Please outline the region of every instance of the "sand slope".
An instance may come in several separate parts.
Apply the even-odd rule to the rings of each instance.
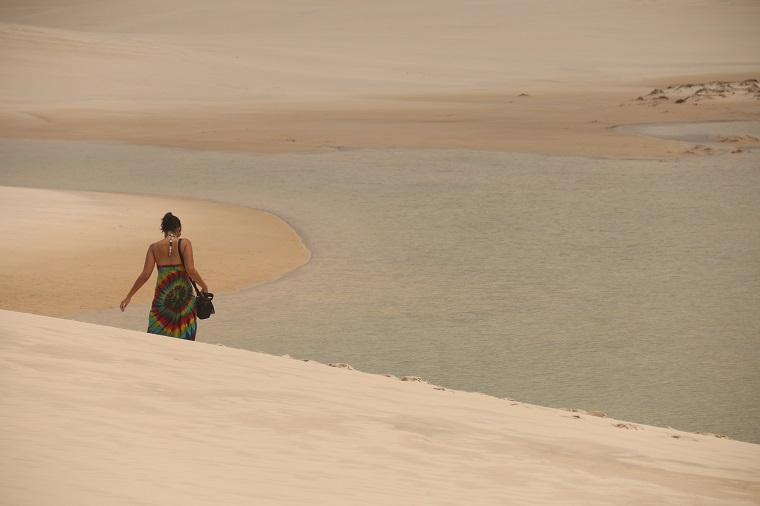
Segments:
[[[98,192],[54,190],[0,186],[0,233],[5,239],[0,244],[0,255],[4,268],[0,278],[0,307],[46,315],[61,316],[98,308],[117,308],[142,270],[149,244],[164,238],[160,228],[161,217],[170,210],[183,221],[183,236],[192,240],[196,267],[213,292],[229,292],[276,279],[309,261],[311,254],[295,231],[279,217],[265,211],[196,199],[170,198]],[[132,299],[129,311],[152,299],[158,270],[154,267],[152,276]]]
[[[751,505],[760,502],[760,445],[636,424],[459,391],[439,390],[431,385],[264,354],[30,314],[0,311],[0,422],[0,503],[12,505],[76,504],[80,505],[159,504],[294,504],[417,504],[421,505],[596,504]]]

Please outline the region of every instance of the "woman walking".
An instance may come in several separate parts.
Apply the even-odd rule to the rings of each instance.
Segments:
[[[162,219],[161,228],[165,238],[150,245],[147,252],[143,271],[137,278],[127,296],[119,305],[123,312],[134,294],[149,280],[155,264],[158,270],[157,282],[149,317],[147,332],[190,340],[195,340],[197,325],[195,310],[195,297],[190,277],[200,285],[203,292],[208,293],[208,287],[194,266],[192,244],[188,239],[181,240],[181,221],[169,211]],[[184,264],[180,257],[184,258]]]

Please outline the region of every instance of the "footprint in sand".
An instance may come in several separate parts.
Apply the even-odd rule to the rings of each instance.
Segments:
[[[715,151],[714,149],[708,146],[699,144],[700,145],[695,145],[691,148],[684,151],[684,154],[703,155],[709,155],[714,153]]]
[[[612,425],[616,426],[614,427],[630,430],[639,430],[640,428],[636,424],[628,423],[617,423]]]
[[[346,363],[330,363],[328,364],[330,367],[343,368],[350,370],[353,370],[353,367],[350,365]]]

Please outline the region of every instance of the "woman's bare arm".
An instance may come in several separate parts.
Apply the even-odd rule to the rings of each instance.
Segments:
[[[188,239],[184,239],[183,242],[183,251],[182,251],[186,270],[193,280],[197,282],[201,286],[201,290],[206,293],[209,293],[208,287],[196,269],[195,270],[192,244]]]
[[[143,271],[138,276],[128,294],[120,305],[122,312],[128,304],[132,297],[151,277],[156,261],[151,247],[149,246],[146,256]]]

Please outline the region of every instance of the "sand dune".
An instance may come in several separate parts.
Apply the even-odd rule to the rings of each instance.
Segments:
[[[264,211],[194,199],[164,198],[109,193],[48,190],[0,186],[0,233],[5,239],[0,244],[0,254],[4,267],[0,285],[0,307],[55,316],[70,314],[98,308],[117,308],[142,270],[148,245],[163,238],[159,224],[164,213],[171,211],[183,221],[183,236],[193,240],[196,266],[212,292],[228,292],[275,279],[309,261],[310,253],[294,230],[278,217]],[[156,275],[155,270],[153,276],[132,299],[133,309],[152,299]]]
[[[760,119],[760,103],[755,96],[706,94],[688,83],[751,82],[760,75],[757,1],[619,0],[465,2],[461,0],[274,2],[228,0],[106,1],[5,0],[0,7],[0,138],[117,140],[137,144],[274,153],[323,152],[356,148],[463,148],[612,157],[662,157],[712,153],[756,145],[756,138],[743,134],[698,148],[678,136],[645,136],[615,125]],[[605,505],[747,505],[760,503],[760,445],[613,419],[601,413],[549,408],[435,386],[414,375],[401,378],[363,373],[344,363],[323,364],[0,309],[0,422],[0,505],[224,504]],[[310,253],[289,224],[264,211],[186,199],[0,187],[1,307],[55,316],[118,305],[140,270],[148,243],[161,237],[157,222],[169,209],[183,219],[183,233],[195,243],[197,266],[215,293],[273,280],[310,260]],[[641,99],[655,88],[663,89],[668,104]],[[150,300],[154,279],[133,299],[133,305]]]
[[[68,504],[330,504],[478,504],[638,505],[642,504],[747,505],[760,501],[760,445],[621,421],[589,414],[548,408],[474,393],[436,389],[433,385],[320,364],[37,315],[0,311],[1,407],[3,429],[0,441],[0,504],[50,505],[65,497]]]
[[[686,84],[708,76],[709,80],[741,80],[758,77],[760,36],[755,25],[760,13],[759,4],[735,0],[724,2],[596,0],[568,3],[548,1],[463,2],[459,0],[345,3],[332,0],[317,5],[302,0],[280,4],[226,0],[210,5],[202,0],[164,2],[159,6],[146,2],[86,1],[64,6],[48,0],[37,2],[9,1],[0,6],[0,64],[5,74],[0,83],[0,137],[120,140],[139,144],[267,152],[316,152],[355,147],[461,148],[603,156],[675,156],[683,151],[683,143],[624,135],[607,129],[610,125],[655,122],[758,119],[760,102],[709,102],[698,108],[637,108],[620,106],[657,86]]]

